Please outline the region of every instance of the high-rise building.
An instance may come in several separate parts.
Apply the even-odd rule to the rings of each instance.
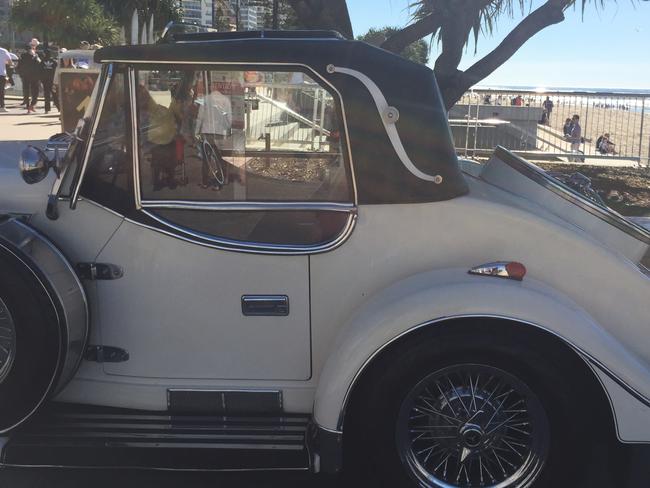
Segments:
[[[181,0],[181,6],[183,10],[182,21],[188,23],[197,24],[206,27],[213,27],[213,0]]]
[[[258,7],[250,4],[253,2],[242,2],[240,9],[240,30],[259,30],[263,25],[263,14],[259,16]]]
[[[215,12],[215,25],[222,31],[227,24],[233,29],[242,30],[258,30],[263,29],[264,23],[264,8],[260,0],[213,0]]]

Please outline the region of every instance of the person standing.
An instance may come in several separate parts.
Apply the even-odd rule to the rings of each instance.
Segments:
[[[12,62],[11,57],[6,49],[0,47],[0,112],[7,112],[7,109],[5,107],[5,86],[7,82],[7,68]]]
[[[39,93],[39,84],[41,76],[41,60],[35,51],[40,42],[35,38],[30,41],[27,51],[21,55],[19,65],[21,69],[21,75],[23,82],[24,97],[31,98],[27,106],[27,113],[31,113],[35,112],[35,106],[37,102]]]
[[[543,107],[547,115],[546,116],[546,120],[547,124],[545,125],[550,125],[550,118],[552,111],[554,107],[554,104],[548,95],[543,103]]]
[[[579,121],[580,117],[576,114],[571,118],[571,127],[570,131],[569,140],[571,143],[571,152],[577,155],[580,151],[580,147],[582,142],[582,132],[581,127]],[[574,158],[574,162],[580,162],[579,158]]]
[[[57,62],[51,55],[51,50],[45,49],[43,56],[41,76],[41,81],[43,86],[45,109],[45,113],[49,113],[51,108],[51,102],[53,98],[53,93],[52,93],[55,71],[57,66]],[[58,107],[57,99],[54,99],[54,104]]]

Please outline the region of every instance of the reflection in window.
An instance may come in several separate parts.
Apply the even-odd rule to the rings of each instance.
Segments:
[[[215,70],[204,71],[191,67],[183,70],[137,71],[137,114],[139,129],[141,194],[143,200],[224,201],[304,201],[352,202],[351,188],[342,153],[336,106],[331,95],[305,74],[298,72],[254,72]]]
[[[132,192],[130,184],[132,169],[131,153],[128,146],[131,140],[127,137],[129,130],[127,123],[127,111],[128,103],[125,90],[125,75],[121,73],[115,73],[110,83],[96,130],[93,144],[89,157],[86,175],[82,187],[82,194],[97,202],[124,213],[132,200]]]

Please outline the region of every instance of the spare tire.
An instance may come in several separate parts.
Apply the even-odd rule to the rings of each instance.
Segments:
[[[49,398],[64,387],[75,374],[86,346],[88,319],[86,299],[83,289],[71,266],[53,244],[32,228],[21,222],[12,219],[0,222],[0,434],[6,433],[26,421]]]
[[[0,255],[0,320],[3,361],[0,365],[0,432],[6,432],[24,421],[38,408],[52,388],[59,373],[62,341],[56,308],[45,288],[26,266],[15,257],[6,252]]]

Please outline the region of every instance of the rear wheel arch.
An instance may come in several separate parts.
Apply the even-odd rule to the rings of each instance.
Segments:
[[[540,326],[510,318],[473,316],[447,319],[414,329],[400,336],[374,353],[357,374],[349,388],[342,407],[338,426],[345,440],[346,429],[354,421],[355,407],[358,398],[372,383],[383,370],[390,367],[391,361],[399,360],[410,347],[430,341],[445,341],[469,334],[477,334],[494,340],[486,343],[487,348],[502,349],[505,355],[512,351],[509,347],[525,348],[547,354],[548,361],[565,363],[571,365],[568,380],[585,386],[584,390],[599,409],[596,413],[608,428],[608,433],[614,440],[616,436],[616,422],[612,404],[603,385],[582,354],[562,338]]]

